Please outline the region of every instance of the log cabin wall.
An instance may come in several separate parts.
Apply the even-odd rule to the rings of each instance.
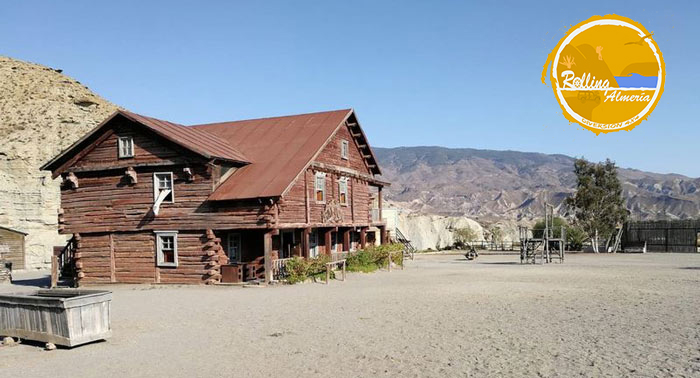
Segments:
[[[315,168],[308,168],[296,180],[285,196],[280,208],[279,223],[305,223],[318,224],[323,223],[322,215],[326,204],[329,200],[334,199],[339,202],[339,179],[346,176],[342,174],[327,172],[325,181],[326,195],[326,203],[318,203],[315,198]],[[319,163],[340,170],[344,170],[371,177],[372,173],[365,163],[360,151],[346,126],[341,126],[314,160],[314,163]],[[368,224],[370,217],[371,201],[370,194],[372,190],[368,182],[359,178],[349,177],[347,190],[348,204],[340,206],[344,224]],[[349,142],[348,160],[341,158],[341,144],[343,140]],[[309,209],[308,219],[307,221],[306,206],[307,200]]]
[[[178,267],[158,267],[156,256],[156,240],[154,232],[126,232],[102,233],[81,235],[76,254],[76,267],[83,277],[79,279],[79,285],[92,284],[99,284],[115,282],[124,283],[173,283],[196,284],[204,283],[210,277],[207,273],[209,269],[206,243],[209,242],[205,230],[180,232],[177,236]]]
[[[163,139],[157,135],[138,127],[131,121],[122,118],[118,118],[112,121],[114,125],[111,129],[111,134],[86,155],[71,166],[75,169],[97,169],[116,166],[125,168],[131,166],[153,163],[187,163],[193,160],[203,162],[203,159],[197,157],[180,147]],[[118,138],[127,136],[133,137],[133,144],[134,156],[130,158],[118,158]]]
[[[70,170],[78,179],[78,188],[64,186],[61,191],[62,211],[60,233],[78,233],[145,230],[181,229],[198,230],[204,229],[265,228],[274,215],[274,207],[255,201],[232,201],[214,204],[210,204],[206,200],[213,190],[217,176],[217,169],[187,151],[182,150],[153,135],[138,132],[126,126],[115,127],[115,132],[72,166]],[[151,213],[153,202],[154,172],[173,172],[175,203],[163,203],[158,216],[154,217]],[[134,158],[118,159],[117,138],[124,135],[134,136]],[[133,184],[125,174],[128,167],[132,167],[136,173],[137,182]],[[191,178],[184,171],[185,166],[193,173]],[[137,164],[151,164],[145,167]]]

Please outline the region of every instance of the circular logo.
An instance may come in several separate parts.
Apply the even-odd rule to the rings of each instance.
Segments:
[[[615,15],[595,16],[572,27],[560,41],[549,56],[543,70],[542,79],[544,84],[548,68],[551,64],[550,80],[556,98],[566,118],[597,134],[632,129],[648,117],[656,106],[663,92],[665,77],[665,66],[661,52],[653,37],[642,25],[630,19]]]

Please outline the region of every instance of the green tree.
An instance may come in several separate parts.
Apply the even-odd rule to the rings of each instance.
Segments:
[[[553,227],[552,234],[554,238],[561,238],[561,228],[563,225],[566,229],[568,226],[567,222],[562,218],[558,217],[554,217],[552,221]],[[544,234],[545,223],[545,219],[539,219],[535,224],[532,230],[533,234],[533,238],[542,238]]]
[[[455,248],[462,249],[466,247],[471,247],[471,243],[478,238],[477,232],[469,227],[457,229],[453,231],[453,236],[455,241],[454,244]]]
[[[554,217],[552,221],[553,227],[552,234],[554,238],[561,238],[561,233],[562,225],[564,228],[567,246],[572,250],[579,250],[582,248],[583,244],[588,238],[587,234],[578,226],[569,224],[565,219],[558,217]],[[542,238],[544,233],[545,223],[544,219],[539,219],[532,228],[533,238]]]
[[[589,239],[585,231],[580,227],[575,225],[571,225],[566,228],[566,235],[567,243],[570,249],[576,251],[581,250],[585,241]]]
[[[584,159],[576,159],[574,166],[574,172],[577,178],[577,185],[575,194],[566,200],[566,204],[574,210],[576,224],[581,227],[591,240],[594,252],[599,253],[598,238],[602,237],[609,239],[617,225],[625,221],[627,216],[622,195],[622,186],[617,174],[617,168],[614,162],[608,159],[603,163],[591,163]]]
[[[491,240],[494,243],[499,243],[503,242],[504,238],[504,233],[502,229],[498,226],[493,226],[489,228],[489,229]]]

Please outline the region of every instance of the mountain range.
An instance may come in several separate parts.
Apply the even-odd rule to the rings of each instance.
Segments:
[[[385,199],[397,206],[421,213],[458,216],[462,215],[483,220],[497,220],[501,219],[526,220],[542,217],[544,202],[552,203],[560,216],[571,216],[571,212],[562,202],[574,192],[576,183],[573,167],[575,159],[567,155],[524,152],[422,146],[418,147],[374,148],[385,179],[393,184],[385,190]],[[677,174],[660,174],[619,167],[618,173],[623,185],[623,194],[632,219],[646,220],[655,219],[679,219],[698,218],[700,214],[700,178],[692,178]]]

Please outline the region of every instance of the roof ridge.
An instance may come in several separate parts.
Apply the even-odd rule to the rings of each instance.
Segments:
[[[287,118],[304,116],[321,114],[341,112],[349,112],[353,111],[353,108],[346,108],[342,109],[330,110],[295,114],[291,114],[279,116],[264,117],[244,119],[238,120],[224,121],[207,123],[199,124],[192,124],[185,127],[190,127],[197,128],[201,126],[210,126],[250,121],[254,121],[274,119],[281,118]]]
[[[235,155],[236,159],[242,162],[250,162],[241,151],[226,140],[210,132],[187,126],[177,123],[152,117],[129,111],[120,109],[117,112],[135,120],[140,123],[143,121],[163,127],[167,128],[179,135],[179,137],[189,139],[186,142],[193,144],[185,147],[194,151],[200,153],[199,149],[214,156],[217,155],[216,151],[206,148],[206,145],[202,145],[202,141],[195,140],[199,138],[208,138],[219,146],[212,146],[215,148],[229,149],[228,153]],[[158,130],[154,130],[152,125],[145,125],[153,130],[158,133]],[[181,140],[178,142],[185,142],[185,140]]]

